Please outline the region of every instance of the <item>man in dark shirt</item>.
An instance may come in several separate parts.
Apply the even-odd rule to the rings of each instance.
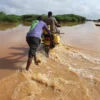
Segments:
[[[47,25],[50,26],[50,31],[53,33],[59,32],[59,29],[58,31],[57,27],[61,27],[60,23],[59,25],[56,19],[52,16],[52,12],[50,10],[48,13],[48,17],[46,21]]]

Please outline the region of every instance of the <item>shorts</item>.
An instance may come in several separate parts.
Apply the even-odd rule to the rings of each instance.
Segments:
[[[30,48],[29,50],[28,57],[31,58],[36,55],[36,51],[39,45],[41,40],[39,38],[35,37],[26,37],[26,40]]]

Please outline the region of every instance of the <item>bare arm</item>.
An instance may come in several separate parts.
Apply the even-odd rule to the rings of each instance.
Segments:
[[[55,24],[57,27],[61,27],[60,23],[59,25],[56,19],[54,17]]]
[[[46,24],[45,23],[44,27],[48,34],[52,34],[51,33]]]

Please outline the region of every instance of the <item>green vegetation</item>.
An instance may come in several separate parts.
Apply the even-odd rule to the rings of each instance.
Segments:
[[[20,16],[12,14],[10,14],[8,15],[3,12],[0,12],[0,22],[30,22],[36,19],[37,17],[38,16],[40,15],[34,14],[24,15]],[[62,15],[58,15],[54,16],[58,21],[63,22],[82,22],[86,21],[86,18],[78,15],[70,14],[66,14]],[[43,18],[45,19],[48,17],[45,15],[43,15]]]
[[[58,15],[54,16],[60,23],[60,21],[63,22],[82,22],[86,21],[86,18],[84,17],[72,14],[65,14],[63,15]],[[38,16],[40,15],[23,15],[22,16],[22,21],[31,21],[36,19],[37,17]],[[46,15],[42,15],[44,19],[44,20],[48,17]]]
[[[7,15],[3,12],[0,12],[0,22],[17,22],[21,21],[21,16],[16,15],[12,14]]]
[[[100,22],[100,19],[97,20]]]
[[[86,18],[78,15],[70,14],[66,14],[62,15],[56,15],[55,17],[58,21],[67,22],[82,22],[86,21]]]
[[[3,21],[6,15],[4,12],[0,12],[0,21]]]
[[[36,19],[39,15],[35,15],[29,14],[31,15],[22,15],[21,20],[25,22],[28,21],[30,22],[31,21]]]
[[[30,26],[32,21],[36,19],[39,15],[35,14],[29,14],[20,16],[12,14],[7,15],[6,13],[2,12],[0,12],[0,30],[4,30],[18,26],[20,24],[24,25],[25,26]],[[66,14],[62,15],[56,15],[54,16],[57,20],[62,26],[71,26],[79,24],[81,24],[86,21],[86,18],[84,17],[72,14]],[[42,15],[44,20],[44,22],[47,17],[47,15]]]

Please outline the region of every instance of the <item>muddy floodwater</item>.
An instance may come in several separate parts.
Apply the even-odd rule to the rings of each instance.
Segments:
[[[0,33],[0,100],[100,100],[100,28],[95,26],[94,22],[87,22],[84,24],[82,24],[70,27],[68,26],[64,26],[58,29],[62,32],[60,33],[64,33],[66,34],[60,34],[61,40],[60,44],[55,47],[54,49],[50,50],[50,56],[49,58],[45,57],[45,54],[42,43],[37,51],[37,55],[41,62],[38,66],[34,65],[34,61],[32,64],[29,71],[26,71],[25,69],[27,58],[28,48],[25,37],[29,29],[29,26],[25,26],[21,25],[18,26],[13,28],[9,28],[6,30],[1,30]]]

